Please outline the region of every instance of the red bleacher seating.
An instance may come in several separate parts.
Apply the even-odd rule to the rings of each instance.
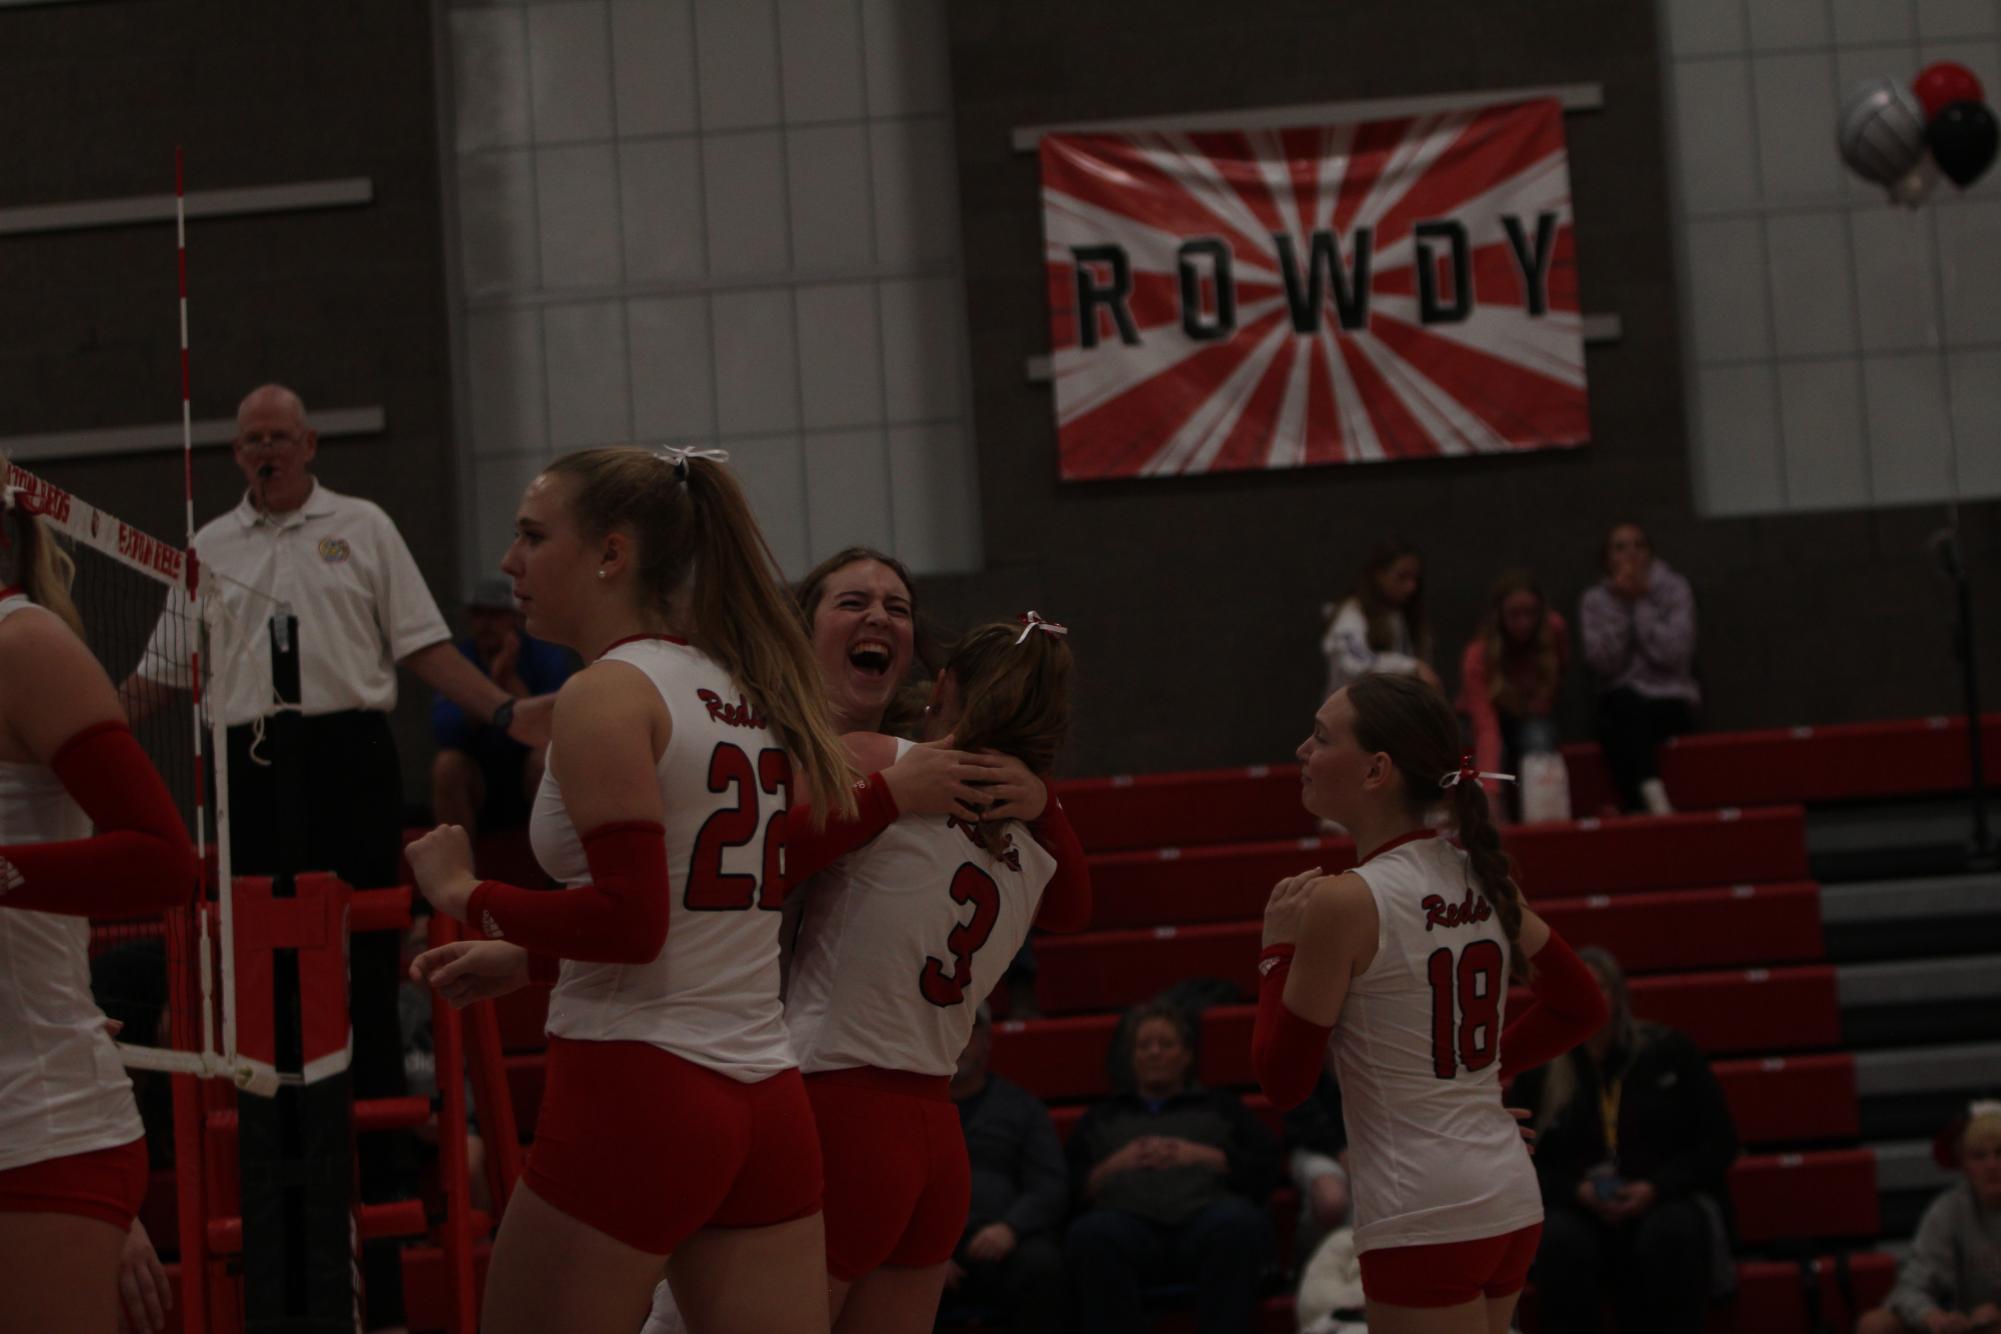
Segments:
[[[1808,881],[1773,885],[1744,885],[1722,888],[1531,900],[1533,908],[1574,946],[1595,945],[1610,950],[1630,974],[1678,968],[1713,968],[1731,965],[1816,960],[1824,957],[1818,885]]]
[[[1854,1056],[1847,1052],[1716,1061],[1712,1068],[1728,1099],[1740,1141],[1746,1145],[1854,1138],[1860,1134],[1860,1112]]]
[[[1696,812],[1663,817],[1621,817],[1516,827],[1504,832],[1504,842],[1532,899],[1735,883],[1794,881],[1807,876],[1803,811],[1796,806],[1763,810]],[[1354,846],[1346,837],[1315,837],[1261,842],[1104,853],[1090,857],[1094,891],[1094,924],[1102,929],[1258,919],[1272,885],[1280,878],[1317,866],[1331,874],[1353,866]]]
[[[1813,1152],[1743,1157],[1732,1167],[1731,1188],[1739,1240],[1752,1245],[1789,1238],[1874,1238],[1882,1232],[1874,1152],[1864,1147]]]
[[[1170,841],[1183,846],[1306,837],[1315,834],[1315,820],[1301,807],[1299,765],[1290,763],[1202,771],[1062,780],[1055,789],[1082,843],[1092,851],[1151,849]]]
[[[1537,900],[1533,906],[1575,946],[1594,944],[1610,949],[1632,973],[1823,958],[1818,886],[1808,881],[1784,884]],[[1254,919],[1090,932],[1038,940],[1038,1001],[1049,1015],[1115,1009],[1138,1002],[1190,977],[1216,977],[1253,992],[1261,923]]]
[[[1971,784],[1968,739],[1964,718],[1929,718],[1693,735],[1672,740],[1661,753],[1660,771],[1671,800],[1679,807],[1815,802],[1865,798],[1875,799],[1959,790]],[[2001,743],[2001,714],[1982,718],[1982,739],[1991,755]]]

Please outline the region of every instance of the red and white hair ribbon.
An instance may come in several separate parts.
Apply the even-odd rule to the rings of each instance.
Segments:
[[[1038,630],[1050,635],[1058,637],[1067,636],[1068,630],[1065,625],[1044,619],[1035,611],[1031,610],[1021,614],[1017,619],[1024,628],[1015,642],[1016,647],[1025,643],[1031,633]]]
[[[1438,785],[1441,789],[1454,789],[1462,782],[1477,782],[1481,780],[1489,780],[1503,782],[1518,782],[1517,775],[1477,771],[1473,755],[1467,753],[1462,755],[1458,770],[1447,773],[1440,778]]]

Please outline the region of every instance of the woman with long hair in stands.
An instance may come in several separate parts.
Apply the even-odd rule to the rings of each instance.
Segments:
[[[1361,859],[1354,871],[1329,878],[1314,870],[1278,882],[1267,905],[1253,1059],[1259,1081],[1278,1106],[1291,1108],[1311,1092],[1331,1046],[1350,1141],[1355,1235],[1371,1330],[1378,1334],[1503,1334],[1536,1251],[1543,1213],[1538,1181],[1499,1086],[1517,1070],[1542,1064],[1585,1038],[1604,1021],[1605,1003],[1588,969],[1521,897],[1451,706],[1434,686],[1410,677],[1368,675],[1335,693],[1315,715],[1312,733],[1299,749],[1305,807],[1351,830]],[[1528,981],[1535,1001],[1503,1032],[1509,979]],[[1460,846],[1440,837],[1429,819],[1446,805]]]
[[[68,592],[70,564],[25,498],[8,486],[0,519],[0,866],[0,1329],[109,1334],[119,1327],[119,1266],[148,1183],[147,1154],[133,1092],[89,987],[87,917],[149,914],[193,901],[200,871],[173,797],[133,737],[106,672],[83,642],[81,621]]]
[[[1321,648],[1328,664],[1329,694],[1367,673],[1413,675],[1435,686],[1439,680],[1431,664],[1432,638],[1424,610],[1423,556],[1416,546],[1400,537],[1380,541],[1370,552],[1349,596],[1337,605],[1327,605]]]
[[[510,990],[561,961],[549,1009],[546,1090],[535,1142],[500,1229],[485,1294],[483,1328],[491,1334],[558,1329],[626,1334],[642,1325],[663,1268],[692,1327],[708,1334],[827,1330],[819,1145],[779,1000],[780,833],[795,783],[809,785],[831,812],[853,814],[852,772],[828,718],[815,659],[740,488],[710,452],[603,447],[560,457],[527,487],[504,564],[532,635],[573,648],[588,662],[559,692],[547,771],[531,819],[531,839],[544,869],[569,888],[551,894],[474,878],[465,832],[444,825],[409,847],[409,863],[427,899],[498,939],[426,952],[412,970],[459,1004]]]
[[[1049,836],[1010,820],[969,823],[948,815],[906,815],[815,880],[795,954],[786,1017],[806,1080],[826,1158],[827,1265],[835,1330],[915,1334],[930,1329],[970,1201],[970,1168],[949,1085],[979,1008],[1034,924],[1055,931],[1080,931],[1090,919],[1090,884],[1080,856],[1062,860],[1042,845]],[[1065,628],[1030,613],[1017,622],[982,625],[959,640],[941,669],[925,713],[927,738],[953,736],[961,747],[1013,756],[1039,776],[1050,772],[1068,730],[1072,657]],[[859,768],[885,770],[914,743],[876,732],[845,737]]]

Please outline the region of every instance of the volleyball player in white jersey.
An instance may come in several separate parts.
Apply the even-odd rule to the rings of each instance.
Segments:
[[[119,1260],[149,1181],[143,1131],[130,1086],[88,984],[88,915],[128,916],[191,901],[200,880],[193,849],[172,798],[129,730],[111,682],[82,639],[82,626],[67,591],[70,569],[45,528],[10,491],[0,523],[0,783],[0,1330],[57,1330],[107,1334],[118,1327]]]
[[[1313,1087],[1331,1046],[1348,1131],[1356,1242],[1372,1334],[1500,1334],[1507,1329],[1542,1231],[1541,1191],[1514,1119],[1500,1101],[1502,1079],[1574,1046],[1603,1022],[1604,1002],[1588,970],[1521,898],[1469,756],[1461,756],[1458,720],[1437,687],[1406,677],[1368,674],[1332,696],[1316,715],[1312,735],[1299,749],[1305,807],[1350,829],[1362,859],[1354,871],[1332,878],[1312,871],[1278,883],[1267,909],[1253,1058],[1260,1082],[1279,1107],[1296,1106]],[[1536,1000],[1503,1032],[1509,977],[1528,980]],[[1436,807],[1449,801],[1462,851],[1426,822]]]
[[[554,1330],[629,1334],[643,1323],[662,1264],[692,1327],[707,1334],[826,1330],[819,1146],[778,1003],[777,829],[794,777],[847,806],[852,774],[827,721],[811,652],[738,485],[709,456],[622,448],[583,451],[557,460],[527,488],[505,562],[530,634],[574,648],[589,662],[559,693],[547,771],[530,823],[538,860],[569,888],[547,893],[474,880],[464,831],[444,825],[410,847],[411,866],[428,899],[500,940],[427,952],[415,969],[453,1000],[496,994],[528,980],[531,951],[562,960],[550,1007],[547,1087],[528,1167],[504,1217],[487,1283],[482,1326],[489,1334]]]
[[[948,1085],[982,1003],[1034,924],[1056,931],[1082,929],[1090,919],[1090,885],[1080,858],[1061,860],[1019,821],[969,825],[946,815],[907,815],[812,881],[793,962],[786,1015],[819,1127],[826,1165],[827,1263],[836,1330],[913,1334],[930,1328],[970,1199],[970,1177],[963,1136]],[[927,713],[927,738],[953,737],[959,747],[1013,756],[1046,776],[1067,733],[1072,656],[1062,626],[1026,618],[1018,625],[984,625],[960,639],[940,672]],[[880,770],[911,749],[912,742],[865,732],[845,737],[859,768]],[[1053,799],[1046,818],[1061,819]]]

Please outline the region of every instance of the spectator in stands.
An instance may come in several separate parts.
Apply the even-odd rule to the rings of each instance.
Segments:
[[[1864,1314],[1857,1325],[1855,1334],[1956,1334],[2001,1328],[2001,1099],[1974,1102],[1958,1140],[1958,1164],[1965,1178],[1944,1191],[1926,1210],[1886,1306]]]
[[[997,1308],[1014,1334],[1064,1330],[1068,1321],[1068,1286],[1056,1232],[1069,1207],[1069,1187],[1062,1147],[1047,1109],[1028,1091],[987,1071],[992,1041],[992,1014],[984,1002],[977,1011],[974,1029],[950,1084],[958,1110],[972,1173],[971,1207],[962,1240],[947,1273],[948,1303]]]
[[[462,825],[470,834],[482,829],[523,828],[542,774],[547,746],[526,746],[489,722],[477,721],[442,690],[434,695],[431,724],[438,750],[431,771],[434,821]],[[555,693],[574,668],[573,656],[565,649],[526,636],[506,577],[482,578],[465,606],[470,633],[454,642],[458,652],[513,699]]]
[[[1086,1207],[1071,1225],[1064,1247],[1082,1326],[1093,1334],[1141,1331],[1148,1325],[1141,1304],[1141,1286],[1193,1281],[1196,1287],[1199,1334],[1245,1334],[1252,1329],[1260,1276],[1271,1255],[1273,1239],[1267,1204],[1278,1175],[1278,1145],[1233,1092],[1203,1089],[1194,1079],[1197,1057],[1195,1029],[1185,1012],[1170,1002],[1155,1001],[1128,1012],[1107,1056],[1114,1094],[1085,1113],[1067,1145],[1073,1192]]]
[[[1461,688],[1456,707],[1470,726],[1477,770],[1520,774],[1524,755],[1557,752],[1559,741],[1553,714],[1559,688],[1569,657],[1568,627],[1528,570],[1505,571],[1490,589],[1488,609],[1479,632],[1466,646],[1461,657]]]
[[[1694,675],[1697,611],[1689,583],[1654,556],[1649,539],[1638,523],[1617,523],[1608,533],[1603,554],[1604,577],[1582,596],[1580,618],[1585,658],[1598,680],[1597,731],[1624,810],[1666,814],[1671,808],[1658,774],[1656,751],[1664,740],[1693,730],[1700,691]]]
[[[1429,661],[1432,651],[1430,631],[1424,615],[1423,563],[1419,551],[1405,540],[1393,538],[1380,543],[1369,556],[1350,596],[1323,609],[1327,616],[1321,648],[1328,661],[1327,694],[1331,695],[1362,674],[1376,672],[1415,675],[1437,687],[1439,680]]]
[[[1568,1055],[1518,1078],[1506,1100],[1533,1112],[1534,1159],[1547,1211],[1535,1268],[1545,1334],[1598,1334],[1606,1291],[1613,1295],[1621,1333],[1697,1334],[1713,1296],[1729,1291],[1736,1273],[1729,1257],[1727,1172],[1739,1149],[1729,1106],[1705,1056],[1685,1034],[1632,1018],[1623,971],[1609,952],[1593,947],[1578,951],[1606,996],[1610,1016],[1598,1032]]]
[[[1324,1071],[1312,1095],[1285,1115],[1285,1139],[1288,1150],[1287,1165],[1291,1180],[1300,1197],[1300,1215],[1295,1234],[1294,1254],[1301,1271],[1325,1236],[1348,1221],[1350,1198],[1346,1167],[1347,1141],[1339,1085]]]

